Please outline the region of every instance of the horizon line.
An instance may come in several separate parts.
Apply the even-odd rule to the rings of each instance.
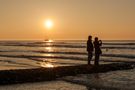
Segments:
[[[46,40],[44,39],[0,39],[0,41],[34,41],[32,40],[39,41],[44,41]],[[135,39],[101,39],[104,41],[110,41],[108,40],[117,41],[135,41]],[[48,39],[45,41],[49,40],[55,40],[53,41],[57,40],[55,41],[60,40],[68,40],[66,41],[70,40],[75,41],[84,40],[88,40],[86,39]]]

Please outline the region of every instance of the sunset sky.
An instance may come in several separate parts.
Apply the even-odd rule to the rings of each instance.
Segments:
[[[93,37],[97,36],[102,39],[109,40],[107,39],[120,40],[120,39],[127,40],[135,40],[135,0],[0,0],[0,38],[1,40],[6,39],[14,39],[16,40],[21,39],[19,40],[42,39],[48,38],[55,39],[87,39],[88,34],[93,36]],[[45,27],[45,21],[49,19],[53,22],[53,26],[49,29]]]

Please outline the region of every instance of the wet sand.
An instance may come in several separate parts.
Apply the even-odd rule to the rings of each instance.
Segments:
[[[44,82],[30,83],[19,84],[11,85],[0,86],[0,90],[87,90],[87,88],[85,86],[76,84],[70,83],[63,81],[50,81],[48,82]]]
[[[47,68],[48,67],[44,68],[29,69],[13,70],[4,70],[0,71],[0,83],[1,85],[10,84],[24,83],[31,82],[36,82],[47,81],[54,80],[58,78],[60,78],[64,76],[73,76],[79,74],[85,74],[96,73],[112,71],[119,70],[132,69],[135,64],[133,63],[114,63],[112,64],[103,64],[97,67],[97,66],[90,65],[86,65],[70,66],[53,67]]]

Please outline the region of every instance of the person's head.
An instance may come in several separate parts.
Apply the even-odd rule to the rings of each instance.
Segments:
[[[92,35],[88,36],[88,40],[92,40],[92,36],[90,36]]]
[[[95,37],[95,41],[98,41],[98,37]]]

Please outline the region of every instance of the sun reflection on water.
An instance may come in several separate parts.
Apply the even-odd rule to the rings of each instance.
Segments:
[[[49,68],[53,68],[55,66],[53,64],[45,60],[46,61],[41,62],[40,65],[42,67]],[[46,49],[49,53],[49,51],[53,51],[52,46],[51,48],[52,43],[50,43],[54,41],[52,40],[46,40],[48,47],[45,47],[45,51]],[[50,57],[54,55],[48,53],[47,54],[43,54],[43,56],[49,56],[47,57],[51,56]]]
[[[51,56],[50,57],[54,55],[50,54],[46,54],[43,56],[49,56],[47,57]]]
[[[48,53],[45,53],[44,56],[54,56],[48,52],[54,51],[53,50],[52,47],[45,47],[45,51],[46,49]]]
[[[40,63],[41,67],[49,68],[53,68],[55,66],[53,64],[45,62],[41,62],[43,63]]]
[[[49,51],[52,51],[52,47],[46,47],[45,49]]]
[[[46,42],[53,42],[53,40],[49,39],[50,40],[47,39],[43,41]]]
[[[48,40],[48,42],[53,42],[53,40]]]

